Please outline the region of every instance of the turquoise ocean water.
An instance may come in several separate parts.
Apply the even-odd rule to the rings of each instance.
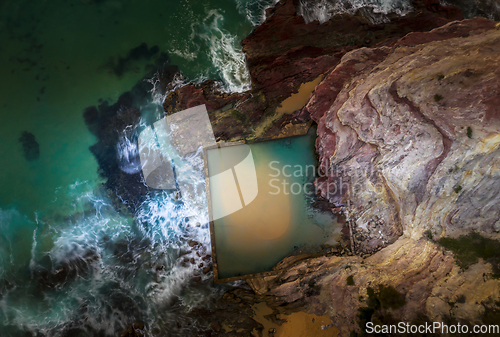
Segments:
[[[218,80],[225,91],[242,91],[250,88],[250,81],[239,42],[264,20],[264,9],[274,4],[274,0],[147,1],[129,0],[53,0],[48,1],[0,0],[0,269],[0,336],[114,336],[134,322],[144,322],[149,335],[170,335],[189,336],[190,310],[219,297],[231,285],[213,286],[210,274],[196,275],[197,263],[206,263],[203,254],[210,254],[206,212],[199,207],[204,201],[203,176],[191,176],[202,192],[195,194],[199,203],[179,202],[164,192],[150,192],[132,214],[117,211],[103,188],[105,180],[99,173],[97,160],[89,149],[97,140],[87,127],[82,113],[88,107],[106,103],[111,106],[136,84],[149,79],[151,92],[134,103],[142,115],[140,123],[147,124],[162,117],[162,94],[155,89],[154,72],[160,61],[177,66],[181,74],[173,81],[172,86],[209,79]],[[339,1],[337,7],[330,1],[318,1],[301,12],[311,20],[327,18],[332,9],[348,11],[347,1]],[[352,5],[371,4],[385,12],[395,9],[401,12],[408,10],[408,1],[352,0]],[[117,149],[118,156],[126,159],[133,155],[134,145],[132,140]],[[197,240],[204,248],[202,257],[190,252],[189,240]],[[196,258],[196,265],[184,264],[184,259]],[[193,277],[200,277],[201,281],[193,283]],[[193,159],[192,167],[200,164]],[[115,130],[126,135],[126,130]],[[121,168],[126,172],[131,165]]]
[[[177,83],[210,79],[221,80],[227,91],[241,91],[249,88],[250,82],[239,43],[264,17],[264,11],[273,1],[233,0],[202,1],[117,1],[56,0],[52,1],[0,1],[0,155],[2,167],[0,177],[0,336],[19,336],[38,334],[46,336],[114,335],[135,321],[145,322],[149,333],[164,334],[179,315],[223,290],[208,286],[189,287],[194,268],[178,267],[177,258],[189,238],[208,243],[207,229],[187,230],[184,218],[187,206],[176,202],[169,196],[161,193],[150,196],[134,216],[121,214],[114,210],[102,189],[104,179],[99,175],[97,161],[89,149],[97,139],[88,129],[83,117],[84,108],[106,102],[112,106],[121,95],[153,71],[160,54],[168,55],[169,63],[178,67],[182,75]],[[142,114],[158,119],[161,113],[161,95],[153,91],[139,105]],[[33,135],[38,147],[34,156],[26,155],[20,138],[25,131]]]

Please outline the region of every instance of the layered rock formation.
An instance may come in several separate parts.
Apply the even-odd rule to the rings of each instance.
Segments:
[[[302,134],[314,120],[318,126],[317,150],[322,173],[315,183],[329,207],[345,221],[349,239],[344,242],[344,254],[332,253],[323,257],[296,256],[285,260],[275,267],[276,275],[246,280],[256,294],[252,297],[248,293],[237,302],[266,301],[271,308],[305,309],[319,315],[328,313],[343,335],[361,331],[359,324],[374,318],[386,322],[420,322],[429,321],[479,323],[497,316],[500,284],[491,261],[481,260],[467,268],[457,266],[458,255],[444,249],[438,238],[455,238],[474,231],[492,239],[500,239],[500,212],[498,208],[500,187],[498,164],[500,137],[500,31],[494,22],[479,18],[461,21],[460,11],[431,0],[414,2],[416,11],[403,18],[391,16],[391,23],[374,26],[361,16],[337,16],[322,25],[316,22],[307,24],[297,15],[295,1],[282,1],[270,12],[267,21],[242,42],[254,85],[252,91],[241,94],[223,94],[211,83],[185,86],[169,94],[164,104],[165,110],[170,113],[200,104],[207,104],[214,130],[219,140],[256,139]],[[292,113],[277,114],[278,108],[286,98],[298,91],[301,84],[315,79],[321,75],[322,79],[305,107]],[[383,298],[388,294],[395,297],[392,301]]]
[[[494,23],[484,18],[451,23],[425,34],[412,33],[390,46],[374,49],[362,48],[345,55],[341,62],[318,87],[306,108],[319,126],[317,146],[321,159],[321,166],[329,169],[329,175],[316,181],[323,195],[333,203],[344,204],[347,197],[352,203],[352,208],[348,210],[359,228],[366,232],[370,227],[384,228],[378,241],[390,241],[403,229],[419,238],[424,230],[430,229],[436,234],[451,230],[457,235],[472,229],[481,229],[492,233],[499,214],[490,207],[484,217],[471,216],[474,206],[465,205],[474,197],[481,206],[495,203],[497,196],[490,193],[499,189],[490,173],[480,174],[472,184],[464,173],[474,170],[470,160],[484,156],[482,166],[494,164],[498,130],[496,101],[498,97],[498,84],[490,69],[497,69],[496,58],[490,59],[482,47],[495,41],[497,30],[491,30],[490,35],[478,35],[486,30],[493,28]],[[380,246],[379,242],[363,240],[361,250]],[[381,222],[392,227],[377,226]],[[350,187],[341,190],[344,182]],[[478,184],[485,184],[483,191]]]
[[[481,323],[490,308],[491,303],[498,300],[500,281],[492,276],[492,264],[481,262],[464,271],[455,264],[453,255],[428,238],[460,236],[474,230],[490,238],[499,239],[499,203],[500,179],[498,168],[500,133],[498,100],[500,96],[500,32],[491,21],[478,18],[447,24],[428,33],[412,33],[389,45],[377,48],[360,48],[346,54],[317,87],[305,109],[318,124],[317,149],[327,177],[316,180],[322,195],[338,206],[342,206],[354,230],[354,252],[366,257],[324,257],[283,264],[277,276],[248,281],[258,293],[276,297],[275,301],[282,304],[300,301],[302,305],[319,313],[328,312],[344,336],[358,329],[359,307],[370,307],[368,289],[382,284],[394,287],[405,299],[405,304],[398,308],[387,309],[381,315],[394,321],[417,322],[421,316],[431,321]],[[310,294],[311,282],[321,289],[317,294]],[[369,258],[363,254],[388,246]],[[346,282],[350,275],[353,285]]]

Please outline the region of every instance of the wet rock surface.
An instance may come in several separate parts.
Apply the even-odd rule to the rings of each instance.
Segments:
[[[160,54],[157,60],[153,71],[135,85],[132,90],[122,95],[115,104],[110,105],[105,101],[99,105],[86,108],[83,115],[87,127],[97,138],[97,143],[91,146],[90,150],[94,155],[99,165],[99,172],[106,180],[104,187],[115,208],[120,211],[133,212],[148,190],[145,184],[140,167],[136,168],[132,165],[138,161],[138,151],[131,153],[132,162],[124,166],[120,161],[118,150],[121,142],[125,136],[133,144],[137,145],[137,125],[141,116],[140,105],[152,89],[153,85],[144,79],[150,79],[157,72],[159,92],[165,92],[169,84],[178,72],[177,66],[169,64],[169,58],[164,54]],[[156,54],[155,50],[151,51],[147,46],[140,46],[136,49],[131,50],[128,57],[133,59],[145,57],[144,52],[149,57]]]
[[[252,90],[239,94],[229,94],[221,92],[219,83],[209,81],[198,84],[189,84],[169,93],[164,102],[164,110],[169,114],[202,104],[206,105],[215,135],[217,141],[240,140],[244,139],[250,141],[284,137],[305,134],[311,124],[310,116],[299,110],[289,113],[277,113],[277,109],[285,99],[298,92],[301,84],[311,81],[328,72],[339,63],[344,54],[359,47],[390,43],[412,31],[427,31],[440,26],[452,20],[462,18],[460,10],[454,7],[444,7],[431,1],[415,2],[416,11],[404,17],[393,15],[390,22],[382,25],[374,25],[361,15],[339,15],[322,24],[316,22],[306,23],[296,10],[298,1],[279,1],[275,8],[268,10],[268,19],[241,42],[244,50],[252,81]]]
[[[37,289],[42,292],[60,289],[74,280],[79,277],[84,278],[92,272],[93,265],[100,259],[100,255],[96,251],[89,250],[81,255],[61,261],[57,261],[53,262],[49,255],[45,255],[37,265],[33,273],[33,277],[37,282]]]
[[[132,323],[126,330],[122,332],[120,336],[123,337],[144,337],[145,335],[144,329],[145,327],[143,323]]]
[[[493,0],[478,1],[456,0],[449,0],[446,2],[450,5],[459,7],[463,10],[465,18],[473,18],[478,16],[485,17],[491,20],[498,21],[500,20],[500,7],[497,1]]]

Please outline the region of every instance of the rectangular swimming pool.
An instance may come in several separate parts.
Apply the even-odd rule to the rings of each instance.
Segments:
[[[314,150],[315,130],[311,129],[307,135],[247,144],[239,143],[221,144],[217,147],[208,148],[204,151],[208,201],[214,266],[215,282],[223,282],[256,276],[262,273],[272,272],[274,266],[287,256],[305,252],[310,253],[319,252],[326,245],[336,245],[340,236],[340,228],[333,213],[318,210],[313,207],[315,192],[313,182],[318,168]]]

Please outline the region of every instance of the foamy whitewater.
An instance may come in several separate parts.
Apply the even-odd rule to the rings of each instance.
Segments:
[[[0,2],[0,63],[1,118],[0,122],[2,170],[0,194],[0,336],[42,336],[47,337],[116,336],[135,322],[144,322],[147,336],[157,335],[192,336],[193,308],[210,307],[211,300],[221,298],[224,292],[238,284],[213,285],[211,272],[205,273],[199,271],[209,265],[211,252],[203,168],[200,151],[184,157],[168,150],[165,155],[176,163],[178,182],[185,192],[180,199],[167,191],[150,190],[132,215],[124,211],[130,200],[122,200],[123,209],[115,209],[109,197],[116,193],[105,189],[96,159],[88,149],[97,141],[81,117],[87,107],[106,103],[110,106],[142,79],[153,62],[146,57],[126,58],[132,50],[143,43],[169,55],[169,63],[178,65],[180,72],[173,79],[166,93],[160,92],[158,74],[148,80],[153,89],[139,102],[134,102],[142,114],[139,122],[117,131],[116,158],[119,169],[128,174],[136,174],[141,170],[137,141],[140,132],[164,116],[162,103],[169,92],[190,82],[198,83],[208,79],[217,81],[225,92],[242,92],[252,87],[240,41],[265,19],[265,10],[276,4],[277,0],[193,1],[186,2],[82,1],[61,1],[39,2],[7,0]],[[411,9],[411,0],[319,0],[309,1],[301,0],[300,13],[307,22],[315,20],[322,22],[339,13],[354,13],[364,6],[369,6],[368,15],[373,22],[383,22],[387,13],[407,14]],[[31,131],[40,147],[40,158],[31,161],[26,159],[18,139],[22,131]],[[109,69],[115,60],[122,60],[123,69]],[[199,248],[193,249],[193,241],[199,242]]]
[[[300,0],[300,8],[299,12],[304,18],[306,22],[318,21],[322,23],[326,22],[334,15],[346,13],[353,15],[359,10],[363,8],[363,15],[369,19],[373,23],[382,23],[387,21],[386,14],[391,13],[395,13],[401,15],[405,15],[412,10],[411,0],[384,0],[386,1],[375,0]]]
[[[143,321],[150,331],[162,331],[177,321],[181,315],[223,293],[227,286],[213,287],[210,274],[203,274],[198,271],[204,257],[211,254],[210,248],[203,167],[200,151],[184,158],[172,153],[169,159],[175,159],[179,184],[188,185],[192,193],[177,201],[173,194],[162,191],[153,191],[149,193],[132,218],[117,213],[103,195],[97,191],[90,191],[86,182],[79,182],[58,191],[73,198],[73,209],[67,217],[41,216],[33,223],[15,209],[1,210],[0,215],[1,264],[7,268],[1,270],[0,277],[9,277],[9,284],[3,284],[0,302],[3,324],[41,333],[46,336],[63,336],[68,334],[68,325],[90,334],[100,331],[108,335],[115,335],[117,329],[125,329],[130,322]],[[134,142],[145,123],[141,121],[136,127],[122,130],[118,151],[121,167],[128,172],[136,170],[137,147]],[[16,226],[17,231],[30,233],[31,244],[28,273],[16,275],[16,234],[5,226]],[[56,271],[61,268],[76,268],[78,276],[56,283],[56,290],[39,289],[36,281],[44,283],[44,270]],[[204,247],[196,252],[189,245],[189,240],[196,240]],[[202,279],[193,287],[193,278],[195,274]],[[43,248],[48,245],[53,246],[47,251]]]

